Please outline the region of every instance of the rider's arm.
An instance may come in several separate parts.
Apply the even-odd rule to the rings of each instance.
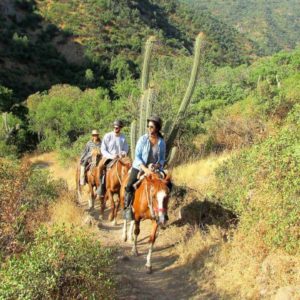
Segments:
[[[81,163],[85,157],[86,157],[90,150],[89,147],[90,149],[89,144],[89,142],[88,142],[85,147],[81,155],[80,159]]]
[[[105,158],[114,159],[114,156],[109,153],[108,151],[109,145],[108,147],[109,140],[109,136],[110,135],[106,134],[103,139],[101,145],[101,153]]]
[[[135,153],[135,161],[137,162],[139,169],[143,171],[147,174],[151,173],[151,172],[146,166],[146,162],[144,162],[143,157],[143,150],[146,145],[147,142],[144,136],[142,136],[138,141],[136,146]]]
[[[141,169],[143,165],[144,167],[146,163],[144,161],[142,156],[143,152],[143,148],[145,147],[145,141],[144,136],[141,136],[138,141],[135,150],[135,162],[140,169]]]
[[[123,148],[122,146],[122,151],[126,152],[126,154],[128,154],[129,148],[128,144],[125,137],[124,136]]]

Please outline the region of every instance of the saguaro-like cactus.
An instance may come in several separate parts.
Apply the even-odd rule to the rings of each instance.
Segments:
[[[170,150],[178,132],[179,127],[182,120],[187,110],[189,104],[190,104],[196,83],[197,78],[199,71],[201,55],[201,49],[203,49],[205,36],[203,33],[200,33],[196,39],[194,50],[194,58],[192,70],[188,86],[181,104],[176,117],[168,133],[167,140],[167,151],[171,151]]]
[[[178,130],[187,110],[188,105],[190,104],[193,92],[195,87],[200,65],[201,51],[203,48],[205,36],[202,32],[196,37],[194,60],[191,74],[188,86],[183,99],[182,98],[181,104],[176,116],[172,120],[168,120],[165,124],[163,131],[164,132],[167,146],[167,155],[169,162],[176,156],[177,148],[171,148],[178,132]],[[146,43],[144,60],[141,83],[142,92],[141,101],[140,99],[139,127],[138,136],[142,135],[146,132],[147,120],[152,112],[153,104],[156,98],[156,93],[154,88],[149,88],[149,81],[150,67],[151,55],[154,44],[156,41],[156,37],[150,37]],[[131,132],[135,134],[135,138],[131,137],[131,154],[133,157],[135,148],[136,136],[136,122],[134,121],[131,126]]]

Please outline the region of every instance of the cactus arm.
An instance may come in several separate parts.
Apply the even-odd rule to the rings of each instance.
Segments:
[[[135,120],[131,123],[130,138],[130,144],[131,156],[132,160],[134,159],[135,155],[136,138],[136,129],[137,125]]]
[[[148,88],[150,69],[150,62],[152,50],[155,42],[156,42],[156,38],[153,36],[151,36],[147,41],[146,43],[144,60],[143,65],[142,73],[141,86],[142,91],[144,91]]]
[[[194,58],[192,70],[188,86],[181,104],[176,117],[171,127],[167,142],[167,151],[169,151],[177,135],[179,127],[179,125],[183,118],[186,112],[187,108],[190,103],[195,86],[199,70],[201,54],[201,50],[202,50],[204,45],[205,37],[204,33],[201,32],[197,37],[196,40],[195,45]]]

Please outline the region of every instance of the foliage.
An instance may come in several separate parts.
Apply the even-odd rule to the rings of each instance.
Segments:
[[[45,151],[65,147],[69,147],[81,134],[88,133],[94,128],[99,129],[101,135],[110,129],[112,123],[124,105],[124,101],[110,101],[107,90],[99,88],[82,91],[79,88],[66,85],[56,85],[46,93],[38,93],[28,98],[28,102],[30,122],[30,129],[40,134],[41,139],[40,148]]]
[[[267,54],[275,53],[283,49],[294,48],[300,40],[299,39],[300,22],[299,21],[300,17],[297,0],[290,0],[281,2],[275,1],[251,1],[243,0],[227,2],[225,6],[221,1],[193,0],[180,0],[185,3],[194,10],[204,14],[208,13],[236,28],[241,33],[243,33],[257,43],[262,53]]]
[[[13,252],[18,252],[24,246],[24,242],[31,238],[33,232],[36,226],[36,218],[46,218],[45,210],[50,203],[54,201],[65,188],[64,184],[60,181],[54,180],[49,177],[49,173],[44,170],[32,168],[30,163],[25,158],[21,161],[8,159],[0,159],[0,192],[1,196],[0,201],[0,254],[6,255]],[[37,209],[41,207],[43,212],[40,216]]]
[[[222,196],[220,200],[224,206],[233,210],[241,216],[244,228],[250,230],[258,222],[263,223],[264,227],[264,240],[271,247],[278,247],[283,248],[287,251],[293,253],[299,251],[299,236],[296,229],[299,228],[299,216],[300,212],[298,203],[300,191],[299,169],[300,163],[300,107],[297,103],[289,114],[284,126],[280,129],[278,133],[262,142],[242,152],[223,164],[217,171],[216,174],[219,181],[219,186]],[[256,198],[255,194],[268,195],[263,200],[264,209],[262,209],[262,199]]]
[[[11,257],[6,263],[0,272],[1,283],[0,294],[0,299],[63,299],[68,298],[112,299],[114,295],[113,283],[108,270],[111,265],[111,250],[102,248],[99,242],[87,237],[83,232],[67,232],[62,228],[56,228],[53,232],[49,233],[43,228],[37,232],[35,239],[27,250],[18,257]]]

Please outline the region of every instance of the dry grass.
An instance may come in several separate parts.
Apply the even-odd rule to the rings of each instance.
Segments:
[[[193,163],[184,164],[177,167],[173,170],[172,175],[175,184],[178,185],[187,186],[190,188],[195,189],[201,193],[204,194],[208,193],[210,190],[214,190],[215,184],[215,178],[214,171],[222,162],[230,157],[230,153],[224,153],[220,155],[212,155],[206,158]]]
[[[190,238],[184,240],[176,246],[175,252],[179,256],[178,260],[178,264],[185,265],[189,264],[194,266],[196,263],[199,268],[199,264],[203,264],[207,258],[213,254],[213,249],[215,249],[223,243],[223,232],[218,228],[214,226],[210,226],[207,233],[201,232],[198,227],[195,227],[192,234]]]
[[[50,213],[51,217],[50,222],[51,224],[62,225],[66,226],[67,227],[80,227],[82,224],[82,209],[76,205],[71,195],[63,195],[50,209]]]
[[[43,153],[39,155],[36,155],[30,158],[30,162],[31,161],[33,165],[39,165],[37,166],[48,168],[52,176],[57,179],[60,178],[66,181],[70,190],[75,188],[75,177],[76,163],[73,163],[66,167],[61,165],[57,163],[59,160],[58,154],[55,152],[50,152],[48,153]]]
[[[300,299],[300,274],[300,257],[287,255],[286,253],[272,251],[269,246],[265,244],[264,239],[268,227],[261,219],[245,233],[242,227],[243,219],[239,227],[231,232],[227,232],[214,226],[209,227],[208,232],[204,233],[197,227],[190,229],[184,239],[175,247],[175,252],[178,256],[178,263],[192,270],[193,278],[197,278],[200,291],[207,294],[207,298],[236,299]],[[208,195],[216,191],[216,183],[214,175],[215,168],[222,162],[230,157],[229,153],[218,156],[212,156],[194,163],[183,165],[174,169],[173,177],[176,184],[187,186],[198,191],[200,195]],[[252,201],[263,207],[268,204],[272,206],[273,202],[265,198],[260,192]],[[285,298],[279,298],[279,289],[283,294]],[[243,217],[251,219],[251,212]],[[226,236],[227,242],[223,241]],[[210,294],[213,289],[214,295]]]

